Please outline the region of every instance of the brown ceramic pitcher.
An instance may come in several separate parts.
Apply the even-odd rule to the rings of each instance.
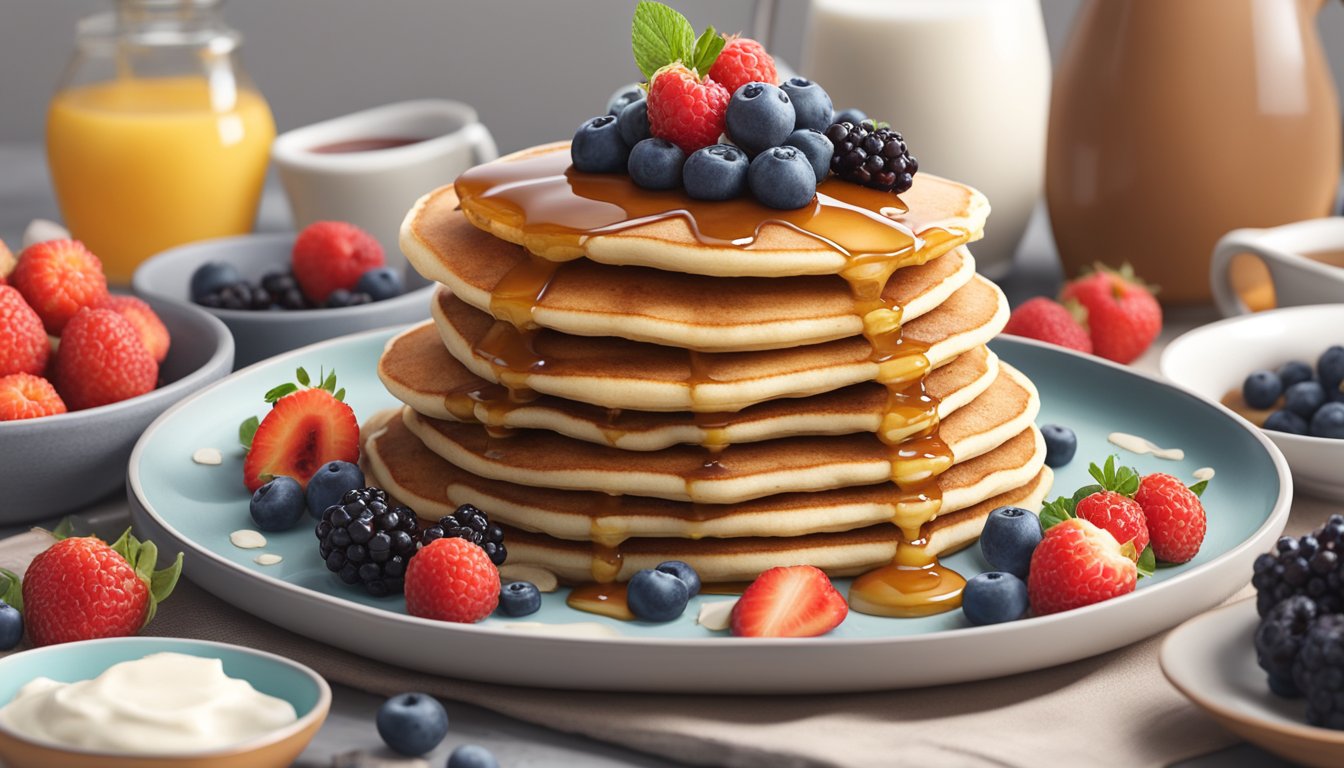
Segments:
[[[1160,299],[1170,304],[1206,304],[1210,299],[1208,270],[1213,246],[1229,229],[1269,226],[1327,215],[1334,199],[1340,175],[1340,118],[1336,91],[1315,26],[1315,17],[1325,0],[1088,0],[1081,10],[1055,78],[1048,134],[1046,193],[1054,233],[1067,277],[1096,261],[1114,265],[1129,261],[1143,278],[1161,286]]]

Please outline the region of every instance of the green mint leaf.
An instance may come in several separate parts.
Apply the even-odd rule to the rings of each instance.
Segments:
[[[20,577],[16,573],[0,567],[0,584],[4,585],[0,592],[0,600],[13,607],[21,613],[23,612],[23,601]]]
[[[646,0],[641,0],[636,7],[632,24],[632,47],[636,65],[646,79],[650,79],[657,70],[676,61],[690,61],[695,48],[695,36],[692,25],[679,12],[663,4]]]
[[[296,372],[296,378],[299,383],[304,386],[308,386],[311,380],[308,373],[303,367],[299,367]]]
[[[287,383],[274,387],[265,394],[264,398],[267,403],[273,404],[283,397],[298,391],[298,386],[293,383]]]
[[[148,624],[156,614],[158,604],[170,596],[179,580],[183,565],[183,555],[179,553],[172,564],[167,568],[153,572],[149,584],[150,600],[144,624]]]
[[[1113,471],[1113,457],[1108,457],[1105,468],[1100,467],[1095,463],[1090,463],[1088,472],[1090,476],[1097,481],[1097,483],[1104,487],[1107,485],[1107,476],[1108,472]]]
[[[74,519],[68,516],[61,520],[55,528],[50,533],[53,538],[59,541],[74,535],[75,532]]]
[[[1156,568],[1156,562],[1154,553],[1151,545],[1147,545],[1139,557],[1137,563],[1137,569],[1140,577],[1148,577],[1154,575]]]
[[[1202,480],[1189,487],[1190,491],[1197,497],[1201,497],[1203,492],[1207,489],[1209,482],[1208,480]]]
[[[727,41],[715,31],[714,27],[710,25],[695,42],[692,67],[699,73],[707,73],[725,46]]]
[[[1073,516],[1073,509],[1069,499],[1065,497],[1060,497],[1043,506],[1039,518],[1043,532]]]
[[[259,417],[253,416],[242,422],[239,428],[239,441],[245,449],[250,449],[254,436],[259,426]]]

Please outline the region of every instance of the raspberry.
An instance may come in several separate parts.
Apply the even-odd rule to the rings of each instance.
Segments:
[[[101,262],[79,241],[65,239],[36,243],[23,251],[9,280],[41,318],[48,334],[60,336],[65,326],[82,308],[100,306],[109,295]]]
[[[56,386],[70,409],[77,410],[113,403],[143,394],[154,389],[158,374],[158,365],[143,344],[133,325],[114,310],[106,309],[86,309],[79,312],[68,324],[56,355]]]
[[[728,36],[725,45],[709,70],[708,76],[725,87],[730,94],[749,82],[759,82],[775,85],[780,84],[775,64],[771,56],[760,43],[752,39],[735,36]]]
[[[443,538],[431,542],[412,557],[407,567],[404,586],[407,610],[411,616],[460,623],[474,623],[490,615],[497,608],[501,584],[498,570],[481,547],[461,538]]]
[[[17,289],[0,285],[0,376],[19,373],[42,374],[50,355],[50,344],[41,320],[37,314],[25,301]]]
[[[1205,512],[1198,497],[1178,479],[1168,474],[1157,473],[1144,476],[1135,497],[1146,518],[1154,554],[1157,560],[1172,563],[1187,563],[1198,553],[1205,535],[1207,524]]]
[[[27,373],[16,373],[0,378],[0,421],[20,420],[58,414],[67,412],[67,408],[51,383],[44,378]]]
[[[725,117],[731,94],[725,87],[709,77],[699,79],[692,70],[679,63],[675,63],[658,70],[650,81],[647,109],[652,135],[675,143],[688,155],[699,149],[716,143],[725,130]]]
[[[1122,364],[1131,362],[1146,350],[1162,329],[1162,314],[1160,306],[1149,289],[1138,279],[1127,264],[1117,271],[1099,265],[1093,274],[1078,279],[1066,285],[1061,295],[1062,301],[1075,300],[1086,308],[1092,346],[1097,355]]]
[[[131,296],[116,295],[108,297],[101,307],[115,311],[131,323],[146,348],[158,363],[162,363],[166,357],[170,344],[170,335],[162,321],[148,304],[141,300]]]
[[[367,232],[349,223],[330,221],[320,221],[307,226],[298,236],[292,249],[292,266],[294,274],[305,296],[316,304],[324,304],[332,292],[338,289],[353,291],[364,273],[372,269],[384,266],[384,253],[381,245]]]
[[[1046,297],[1035,297],[1023,303],[1013,311],[1002,333],[1034,339],[1090,354],[1093,349],[1092,342],[1085,328],[1068,308]]]

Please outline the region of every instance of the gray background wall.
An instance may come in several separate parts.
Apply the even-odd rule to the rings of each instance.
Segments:
[[[457,98],[475,105],[504,150],[568,136],[582,119],[600,111],[606,93],[635,75],[629,47],[630,0],[232,0],[224,5],[225,18],[245,36],[244,64],[270,100],[281,130],[359,109],[403,99],[430,96]],[[0,141],[33,141],[41,139],[45,105],[72,51],[76,19],[112,6],[110,0],[0,0]],[[698,28],[710,23],[725,31],[749,31],[752,0],[671,0]],[[800,56],[808,0],[780,0],[774,46],[776,54],[796,64]],[[1319,22],[1339,83],[1344,83],[1344,4],[1331,1]],[[1081,0],[1042,0],[1051,45],[1057,56]]]

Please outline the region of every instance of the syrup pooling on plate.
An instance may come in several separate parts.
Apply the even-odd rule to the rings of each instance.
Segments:
[[[886,615],[926,615],[959,605],[961,577],[940,567],[920,544],[919,529],[938,515],[942,498],[937,476],[953,464],[951,452],[938,435],[937,401],[923,386],[930,367],[925,348],[902,337],[903,308],[884,299],[882,293],[895,270],[921,263],[937,250],[925,247],[957,238],[959,234],[916,222],[897,196],[830,179],[821,184],[813,204],[791,212],[767,209],[748,199],[709,203],[693,200],[680,192],[651,192],[639,189],[624,175],[583,174],[570,169],[568,153],[555,150],[475,167],[455,182],[462,209],[474,223],[488,230],[493,220],[522,232],[522,244],[535,255],[509,272],[492,296],[491,311],[498,320],[475,350],[494,367],[498,380],[510,389],[526,388],[528,378],[546,365],[533,346],[535,308],[556,270],[554,262],[582,257],[585,239],[673,218],[683,219],[696,240],[706,246],[753,250],[763,229],[774,224],[808,235],[845,258],[840,275],[848,283],[877,374],[889,395],[877,435],[888,448],[896,513],[892,521],[903,537],[895,561],[858,579],[850,594],[857,610]],[[726,429],[701,404],[698,392],[713,383],[712,368],[702,353],[688,350],[686,384],[707,457],[700,468],[686,477],[688,496],[695,481],[725,471],[716,456],[727,444]],[[611,496],[593,516],[593,577],[599,584],[617,578],[623,529],[608,520],[623,506],[620,497]],[[608,603],[571,595],[570,605],[585,610]],[[621,435],[613,425],[603,432],[615,444]]]

